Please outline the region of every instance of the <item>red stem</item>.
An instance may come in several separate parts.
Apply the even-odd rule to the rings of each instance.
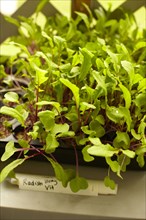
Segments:
[[[35,121],[37,121],[38,113],[38,105],[36,105],[35,116]],[[36,104],[38,102],[39,92],[39,88],[37,88],[36,91]]]
[[[76,176],[80,175],[79,174],[79,166],[78,155],[75,144],[73,144],[74,152],[75,152],[76,166]]]

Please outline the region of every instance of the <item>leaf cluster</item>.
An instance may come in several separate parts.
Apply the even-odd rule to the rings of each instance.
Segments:
[[[18,48],[16,55],[12,57],[5,57],[5,62],[1,64],[1,73],[0,80],[5,87],[5,91],[2,97],[2,101],[3,105],[0,109],[0,117],[5,115],[15,119],[19,122],[24,132],[23,138],[18,138],[19,148],[15,148],[12,141],[6,145],[5,152],[0,160],[5,161],[16,152],[20,152],[22,159],[18,158],[2,170],[0,174],[2,182],[10,172],[27,159],[41,155],[45,157],[51,164],[54,169],[56,177],[61,181],[65,188],[70,181],[70,186],[72,191],[76,192],[81,189],[85,189],[88,185],[86,180],[79,176],[78,163],[78,149],[82,150],[83,158],[88,164],[96,157],[104,157],[110,169],[121,178],[121,172],[125,172],[132,159],[136,159],[140,167],[143,167],[145,163],[146,145],[145,128],[146,130],[146,102],[145,47],[144,31],[140,32],[133,16],[124,13],[125,18],[119,20],[109,19],[107,14],[100,9],[96,9],[94,13],[90,12],[90,17],[82,13],[77,13],[77,18],[73,20],[57,14],[56,16],[47,18],[42,13],[43,21],[41,26],[38,20],[39,12],[30,18],[21,17],[17,20],[8,18],[10,22],[14,23],[18,26],[19,36],[11,37],[7,45],[13,45]],[[74,149],[76,161],[76,171],[70,170],[65,170],[54,157],[53,154],[61,145]],[[105,186],[115,187],[114,181],[110,179],[109,172],[105,180]],[[41,147],[37,148],[32,144],[37,139]],[[10,84],[10,76],[13,80]],[[19,96],[16,90],[20,91]]]

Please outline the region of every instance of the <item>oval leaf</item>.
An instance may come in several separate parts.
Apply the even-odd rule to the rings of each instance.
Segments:
[[[75,178],[70,181],[70,187],[73,193],[74,192],[75,193],[82,189],[87,189],[88,187],[88,183],[86,179],[78,176],[75,177]]]
[[[1,161],[5,161],[11,157],[17,150],[14,146],[14,142],[12,141],[11,141],[7,143],[5,148],[5,152],[3,154],[1,158]]]
[[[3,114],[8,115],[16,119],[20,122],[22,126],[24,126],[24,122],[25,122],[22,114],[21,114],[15,109],[10,107],[4,106],[0,109],[0,113]]]

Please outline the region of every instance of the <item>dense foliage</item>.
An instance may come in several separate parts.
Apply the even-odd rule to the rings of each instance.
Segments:
[[[120,177],[132,160],[136,158],[138,164],[141,168],[145,165],[146,143],[145,131],[146,123],[146,75],[145,66],[146,62],[145,51],[145,30],[140,31],[133,16],[125,13],[123,18],[119,20],[109,19],[109,13],[106,14],[102,9],[96,9],[93,15],[89,10],[89,16],[78,11],[76,20],[72,20],[58,14],[53,17],[46,17],[42,15],[43,21],[40,25],[38,18],[39,12],[30,18],[21,17],[17,20],[7,17],[8,20],[18,26],[19,35],[9,39],[6,43],[17,47],[17,53],[11,57],[2,57],[0,81],[3,96],[1,95],[3,105],[0,110],[0,116],[3,121],[4,128],[0,131],[8,130],[12,133],[11,120],[14,117],[23,129],[23,136],[18,137],[19,148],[16,148],[14,141],[8,142],[5,148],[5,153],[1,156],[1,161],[4,161],[11,157],[15,152],[20,152],[19,156],[3,169],[0,174],[1,181],[3,181],[11,171],[28,159],[40,155],[44,156],[50,162],[54,169],[56,177],[61,181],[64,187],[70,182],[71,189],[75,192],[88,186],[86,179],[80,177],[78,167],[78,148],[82,150],[84,160],[89,163],[96,157],[104,157],[109,166],[108,175],[105,179],[105,185],[114,188],[116,183],[110,178],[110,169]],[[69,169],[65,170],[53,156],[53,152],[57,150],[63,142],[66,147],[74,149],[76,161],[75,160],[76,167],[75,171]],[[41,145],[39,148],[33,145],[33,140],[38,140]]]

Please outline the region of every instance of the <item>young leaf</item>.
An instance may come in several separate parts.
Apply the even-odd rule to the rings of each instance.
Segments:
[[[68,132],[69,128],[69,125],[66,123],[62,124],[55,124],[51,131],[51,133],[55,135],[59,133],[61,133]]]
[[[100,145],[91,146],[87,151],[88,153],[94,156],[105,157],[112,157],[113,155],[118,153],[120,151],[116,149],[111,146],[112,145],[107,144],[103,145],[105,144],[98,144]]]
[[[48,77],[45,76],[47,72],[47,71],[38,67],[35,63],[31,62],[31,66],[33,67],[36,72],[35,83],[37,87],[41,87],[39,86],[44,83],[44,82],[48,80]]]
[[[131,105],[131,93],[129,91],[124,85],[120,84],[119,85],[119,86],[121,89],[122,90],[125,102],[125,107],[129,109]]]
[[[21,49],[24,53],[25,51],[25,53],[29,58],[30,56],[30,54],[27,48],[24,44],[20,44],[12,41],[8,43],[11,45],[14,45]]]
[[[54,36],[54,38],[53,38],[55,43],[59,46],[57,47],[62,46],[63,42],[64,44],[66,40],[63,38],[59,36]]]
[[[123,115],[119,108],[117,108],[113,106],[107,106],[106,111],[106,113],[109,119],[116,123],[119,123],[124,116]]]
[[[96,109],[96,107],[92,104],[90,104],[86,102],[80,102],[80,112],[81,110],[83,114],[86,110],[91,109]]]
[[[121,64],[124,69],[125,69],[129,76],[130,82],[130,86],[134,85],[133,84],[134,77],[135,77],[134,73],[134,69],[132,63],[128,62],[130,61],[123,60],[122,62],[121,60]]]
[[[48,40],[51,47],[53,48],[54,45],[53,42],[52,38],[49,36],[48,35],[46,32],[42,31],[42,36],[46,38],[48,39],[46,40]]]
[[[120,150],[122,151],[124,155],[128,156],[130,158],[134,158],[135,156],[135,152],[131,150],[127,150],[129,149],[125,150]]]
[[[75,132],[73,131],[67,131],[69,132],[65,132],[57,134],[57,138],[60,137],[74,137],[75,136]]]
[[[10,172],[18,166],[22,164],[25,160],[25,158],[21,159],[17,159],[10,163],[5,167],[4,167],[0,173],[0,183],[4,181],[7,176],[8,176]]]
[[[30,147],[29,143],[28,142],[28,141],[21,139],[20,140],[19,138],[18,143],[22,148],[26,148],[29,149]],[[25,150],[24,153],[25,154],[30,150]]]
[[[82,126],[81,129],[85,134],[91,135],[95,135],[97,133],[94,131],[89,129],[88,125],[86,126]]]
[[[94,55],[88,50],[85,48],[82,49],[80,49],[80,51],[83,56],[83,61],[81,66],[80,79],[81,80],[85,79],[87,74],[88,74],[90,68],[92,64],[91,58],[92,59]]]
[[[125,107],[119,106],[121,107],[117,108],[113,106],[107,106],[106,111],[106,113],[109,119],[114,122],[116,123],[120,123],[122,120],[123,118],[126,123],[127,125],[127,131],[130,131],[131,127],[132,120],[131,117],[129,109],[128,109]]]
[[[104,183],[106,187],[110,187],[113,191],[116,187],[116,185],[113,179],[112,181],[109,176],[106,176],[104,179]]]
[[[39,4],[38,4],[36,9],[35,12],[37,13],[41,11],[46,4],[46,3],[50,1],[48,0],[41,0]]]
[[[114,140],[113,143],[114,147],[117,148],[128,149],[130,145],[130,138],[127,132],[125,132],[117,131],[116,134],[117,135]]]
[[[1,72],[0,76],[0,80],[4,79],[7,75],[5,71],[5,69],[3,65],[0,65],[0,74]]]
[[[5,161],[11,157],[17,150],[18,149],[14,147],[14,142],[13,141],[9,141],[6,145],[5,147],[5,151],[2,156],[1,159],[1,161]]]
[[[139,83],[138,88],[137,88],[139,93],[146,90],[146,78],[143,78]]]
[[[123,106],[119,107],[119,109],[121,113],[122,114],[123,114],[124,119],[127,125],[127,131],[130,131],[131,130],[131,126],[132,120],[129,109],[128,109],[125,107],[121,107]]]
[[[75,171],[71,169],[65,169],[67,170],[63,169],[63,167],[61,165],[50,158],[48,157],[46,157],[50,162],[52,166],[54,169],[56,178],[60,181],[61,181],[63,186],[66,187],[67,187],[68,182],[75,177]]]
[[[46,138],[46,144],[45,151],[48,155],[49,154],[55,151],[55,150],[59,145],[59,143],[56,138],[55,135],[49,133]]]
[[[56,108],[57,112],[60,112],[61,110],[60,103],[59,102],[49,101],[39,101],[41,102],[37,102],[38,107],[39,106],[50,105]]]
[[[134,53],[138,50],[142,48],[146,47],[146,42],[145,41],[141,41],[137,43],[135,44],[137,45],[135,45],[133,53]]]
[[[139,166],[142,167],[145,165],[145,161],[144,156],[143,154],[139,154],[137,157],[136,161],[137,161]]]
[[[11,16],[7,16],[5,15],[4,17],[7,22],[8,20],[8,22],[13,24],[17,26],[18,28],[20,26],[19,21]]]
[[[129,165],[131,161],[131,159],[125,155],[123,154],[121,154],[117,156],[117,160],[120,165],[120,171],[125,172],[126,170],[127,165]]]
[[[48,131],[49,131],[54,127],[55,123],[54,119],[55,115],[55,113],[51,111],[47,110],[46,111],[42,111],[38,113],[38,118],[39,116],[40,120],[44,126],[47,132]]]
[[[0,114],[4,114],[12,117],[18,120],[22,126],[26,126],[24,125],[25,121],[23,115],[19,113],[16,109],[10,107],[4,106],[0,109]]]
[[[87,150],[92,146],[90,145],[85,146],[82,150],[82,152],[84,161],[89,162],[95,160],[93,159],[95,158],[90,155],[89,154]]]
[[[90,24],[88,16],[84,13],[80,12],[76,12],[77,15],[83,20],[85,24],[88,29],[90,28]]]
[[[116,161],[111,160],[111,158],[110,157],[106,157],[106,161],[107,163],[110,167],[112,171],[117,173],[118,175],[120,168],[120,166],[118,162]],[[121,176],[120,175],[120,177],[121,177]]]
[[[18,101],[19,97],[18,94],[14,92],[7,92],[4,96],[6,101],[17,103],[19,103],[19,99]]]
[[[89,125],[91,130],[96,132],[96,137],[100,137],[104,136],[105,132],[104,128],[103,127],[98,121],[94,120],[93,119],[90,123],[90,125]]]
[[[70,181],[70,187],[73,193],[74,192],[75,193],[79,191],[80,190],[89,188],[88,187],[88,183],[86,179],[78,176],[75,177],[75,178]]]
[[[133,137],[137,140],[140,140],[141,139],[141,135],[136,133],[137,132],[133,129],[131,129],[131,133]]]
[[[61,78],[60,81],[71,90],[74,96],[77,107],[78,109],[79,105],[80,98],[79,95],[79,89],[76,85],[72,83],[67,79]]]

